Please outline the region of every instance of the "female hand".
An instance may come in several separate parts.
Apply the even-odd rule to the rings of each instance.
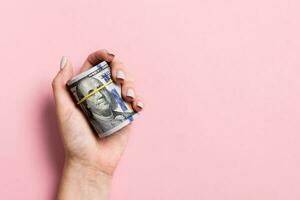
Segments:
[[[65,163],[63,175],[58,195],[58,199],[92,199],[94,198],[107,199],[109,192],[111,178],[119,160],[126,146],[129,132],[130,132],[130,125],[122,129],[117,133],[107,137],[100,139],[90,126],[87,120],[80,109],[74,103],[66,87],[66,82],[73,77],[73,72],[71,63],[67,58],[63,57],[60,65],[61,69],[53,80],[52,84],[56,107],[56,113],[60,135],[63,142],[65,153]],[[124,65],[116,59],[114,55],[109,53],[105,50],[98,50],[88,56],[81,69],[82,72],[103,61],[109,62],[111,67],[112,79],[121,86],[122,96],[124,100],[131,104],[134,110],[138,112],[143,109],[143,103],[140,96],[137,95],[132,81],[129,81],[126,76],[126,69]]]

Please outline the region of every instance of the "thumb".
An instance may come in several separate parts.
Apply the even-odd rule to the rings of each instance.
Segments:
[[[59,117],[62,117],[66,115],[74,108],[75,108],[75,105],[67,89],[66,85],[67,81],[71,79],[73,75],[73,70],[72,66],[70,62],[66,57],[62,57],[60,64],[60,70],[55,77],[52,82],[52,86],[54,95],[57,113]]]

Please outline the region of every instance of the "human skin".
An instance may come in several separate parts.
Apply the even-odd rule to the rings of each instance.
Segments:
[[[58,200],[96,199],[100,200],[109,199],[109,195],[111,187],[111,183],[114,172],[126,146],[131,125],[126,126],[117,133],[105,138],[100,139],[90,126],[83,114],[73,101],[66,87],[66,82],[73,77],[73,69],[70,61],[64,57],[61,59],[61,68],[52,82],[52,86],[54,95],[57,120],[60,136],[63,143],[65,154],[64,168],[57,195]],[[81,69],[82,72],[102,61],[106,61],[110,63],[112,74],[112,79],[121,86],[121,91],[123,99],[132,105],[135,111],[140,112],[143,108],[143,102],[140,96],[137,95],[133,82],[128,79],[125,66],[113,55],[104,50],[98,50],[88,56]]]

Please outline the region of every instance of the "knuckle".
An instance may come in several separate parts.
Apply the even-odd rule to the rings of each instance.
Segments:
[[[51,84],[53,89],[57,88],[59,83],[57,79],[58,78],[55,78],[53,79]]]
[[[107,53],[108,52],[107,49],[99,49],[95,52]]]
[[[123,62],[119,61],[121,60],[115,59],[114,58],[112,65],[114,68],[124,68],[124,66]]]
[[[134,84],[132,80],[125,80],[125,84],[124,82],[125,87],[129,88],[129,87],[134,89]]]

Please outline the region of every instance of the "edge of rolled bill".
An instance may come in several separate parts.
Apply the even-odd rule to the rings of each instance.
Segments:
[[[131,123],[138,115],[138,113],[134,112],[131,106],[126,102],[122,99],[120,87],[113,82],[111,78],[111,70],[109,64],[104,61],[79,74],[67,82],[67,87],[72,94],[73,98],[80,107],[86,117],[94,129],[101,138],[108,136],[114,133]]]

